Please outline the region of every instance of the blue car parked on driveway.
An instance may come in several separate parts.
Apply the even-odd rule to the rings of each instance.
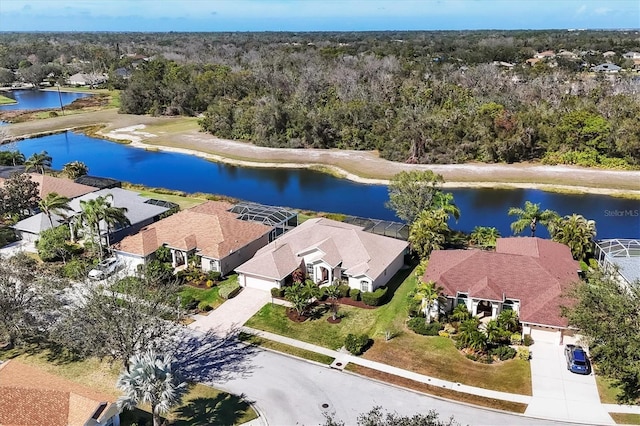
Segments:
[[[574,373],[586,375],[590,374],[591,370],[590,364],[587,356],[585,351],[579,346],[568,344],[565,348],[565,354],[567,365],[567,369]]]

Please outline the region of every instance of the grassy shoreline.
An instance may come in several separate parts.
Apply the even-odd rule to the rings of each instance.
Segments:
[[[22,123],[19,130],[8,141],[20,140],[68,131],[82,131],[90,136],[151,150],[170,151],[179,150],[191,155],[196,155],[215,162],[222,162],[244,167],[264,167],[305,168],[362,183],[385,184],[389,178],[389,170],[367,170],[359,168],[359,161],[352,161],[347,158],[321,158],[314,154],[312,159],[304,159],[304,151],[300,151],[300,161],[294,162],[287,158],[272,158],[262,155],[258,147],[248,155],[219,148],[215,140],[197,145],[190,143],[188,138],[180,138],[186,135],[197,134],[193,119],[121,115],[112,110],[103,110],[98,112],[84,114],[82,118],[63,117]],[[447,172],[445,188],[526,188],[559,193],[594,193],[632,199],[640,199],[640,189],[633,179],[618,179],[615,183],[605,178],[585,183],[571,173],[561,176],[531,176],[531,173],[521,173],[516,169],[507,170],[505,166],[505,175],[486,173],[481,176],[454,170]],[[148,125],[144,132],[157,130],[157,138],[147,138],[140,142],[133,144],[129,140],[110,138],[107,133],[116,128],[127,127],[134,122]],[[584,170],[606,173],[618,170],[608,169],[586,169]],[[68,126],[55,127],[64,122],[68,123]],[[390,167],[402,166],[391,162]],[[434,169],[443,166],[434,164]],[[575,170],[579,175],[580,169]]]

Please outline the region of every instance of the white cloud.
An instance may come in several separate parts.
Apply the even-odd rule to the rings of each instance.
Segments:
[[[584,4],[583,4],[576,10],[576,14],[582,14],[587,11],[587,6]]]
[[[605,15],[613,11],[613,9],[605,7],[601,7],[594,9],[594,12],[599,15]]]

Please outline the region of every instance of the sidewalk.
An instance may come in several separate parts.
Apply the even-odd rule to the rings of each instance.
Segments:
[[[246,327],[242,327],[243,331],[268,339],[335,358],[333,366],[340,362],[342,367],[350,363],[366,367],[398,376],[438,387],[445,388],[465,393],[477,395],[489,398],[499,399],[514,402],[527,404],[531,401],[531,396],[508,393],[470,386],[431,377],[384,364],[337,351],[318,346],[275,334],[257,330]]]

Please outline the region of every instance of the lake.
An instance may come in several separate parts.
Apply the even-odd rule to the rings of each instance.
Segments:
[[[190,155],[148,151],[75,133],[66,132],[45,137],[29,139],[0,147],[0,149],[19,149],[26,157],[45,150],[53,157],[53,167],[60,170],[65,163],[76,160],[86,163],[92,175],[110,177],[128,182],[189,192],[202,192],[227,195],[235,198],[262,203],[326,212],[337,212],[359,216],[397,221],[393,212],[383,206],[388,199],[386,186],[360,184],[319,172],[301,169],[274,169],[238,167],[209,161]],[[578,213],[597,222],[598,238],[640,238],[639,202],[635,200],[588,194],[583,195],[554,193],[528,189],[452,189],[455,200],[461,211],[460,221],[451,223],[452,228],[470,232],[476,225],[495,226],[504,235],[510,235],[509,225],[513,218],[507,215],[508,207],[522,206],[526,200],[541,204],[541,208],[554,210],[563,215]],[[542,237],[549,236],[541,226],[538,233]]]
[[[15,99],[18,103],[0,106],[0,111],[7,110],[28,110],[54,108],[60,109],[61,101],[63,106],[65,106],[80,98],[91,96],[89,93],[66,92],[35,90],[25,89],[27,90],[16,90],[0,92],[0,94],[9,98]]]

